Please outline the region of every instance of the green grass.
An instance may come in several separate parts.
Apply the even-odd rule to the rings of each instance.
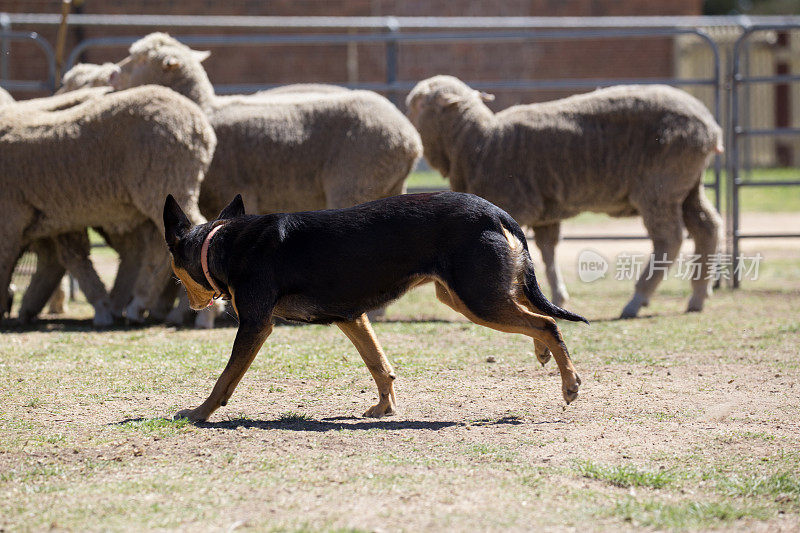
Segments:
[[[141,432],[145,434],[157,434],[163,436],[176,434],[181,430],[191,425],[187,419],[181,418],[176,420],[163,418],[152,418],[150,419],[140,419],[130,420],[119,424],[121,428],[129,430]]]
[[[727,526],[739,520],[745,519],[766,520],[774,514],[763,506],[735,502],[717,501],[687,501],[675,503],[652,500],[641,501],[634,498],[630,498],[615,505],[612,511],[612,515],[638,527],[673,530],[680,530]]]
[[[717,481],[717,490],[723,494],[730,496],[752,497],[757,496],[766,496],[790,499],[796,504],[800,503],[800,478],[797,472],[784,471],[770,474],[749,474],[726,476]]]
[[[614,486],[623,488],[636,487],[663,488],[675,479],[674,474],[667,470],[657,470],[641,469],[633,465],[604,465],[588,461],[578,462],[575,468],[579,474],[587,478],[599,480]]]
[[[449,181],[443,177],[437,171],[431,170],[429,171],[416,171],[410,174],[410,175],[406,183],[408,189],[417,188],[434,188],[449,189]]]
[[[279,420],[280,422],[289,423],[297,423],[301,422],[312,421],[313,417],[305,414],[292,412],[285,412],[280,415]]]

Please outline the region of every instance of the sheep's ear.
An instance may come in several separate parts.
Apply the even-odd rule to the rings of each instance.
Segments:
[[[204,61],[211,55],[211,51],[202,51],[192,50],[192,55],[197,61],[202,63]]]
[[[165,58],[162,62],[162,67],[164,71],[171,71],[177,69],[180,64],[179,59],[173,56],[170,56]]]
[[[242,198],[240,194],[237,194],[235,198],[231,202],[228,206],[225,207],[217,218],[217,220],[223,220],[241,216],[245,214],[245,210]]]
[[[449,93],[436,93],[436,102],[439,106],[444,107],[448,107],[453,105],[464,100],[461,96],[455,94]]]
[[[495,95],[490,93],[483,92],[479,92],[479,96],[483,102],[490,102],[495,100]]]
[[[168,195],[165,203],[163,215],[165,231],[165,238],[167,245],[171,248],[188,232],[191,227],[191,223],[172,195]]]

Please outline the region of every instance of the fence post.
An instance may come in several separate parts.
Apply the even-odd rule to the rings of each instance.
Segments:
[[[394,38],[386,41],[386,82],[389,87],[387,95],[390,101],[399,107],[398,96],[395,89],[391,87],[396,83],[398,66],[397,62],[398,58],[398,42]],[[386,22],[386,28],[391,35],[397,34],[400,28],[398,20],[394,17],[387,17]]]
[[[0,39],[0,79],[9,79],[8,62],[8,57],[10,52],[9,47],[9,41],[4,34],[11,31],[11,21],[9,15],[6,13],[0,13],[0,31],[3,35]]]

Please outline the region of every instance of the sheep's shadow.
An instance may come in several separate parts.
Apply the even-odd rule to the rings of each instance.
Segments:
[[[319,420],[308,418],[280,418],[272,420],[257,420],[245,418],[237,418],[215,422],[204,422],[194,424],[199,428],[234,430],[241,428],[249,429],[270,430],[280,430],[304,432],[323,432],[347,430],[357,431],[362,430],[381,429],[390,431],[411,430],[430,430],[435,431],[455,427],[507,425],[517,425],[522,424],[523,420],[515,416],[505,416],[496,420],[490,419],[483,419],[471,422],[455,421],[392,420],[388,419],[367,419],[349,416],[323,418]],[[108,424],[110,426],[121,426],[132,423],[153,421],[171,423],[173,419],[163,418],[155,418],[149,419],[141,418],[130,418]]]
[[[618,315],[609,317],[602,317],[589,319],[590,325],[593,323],[608,323],[635,322],[639,320],[668,317],[676,317],[686,315],[686,312],[676,311],[672,312],[666,311],[665,312],[653,313],[643,313],[633,317],[623,317]]]
[[[163,326],[163,323],[152,321],[146,321],[142,323],[129,323],[121,321],[110,326],[100,327],[94,326],[91,318],[81,319],[68,318],[46,319],[38,319],[29,323],[22,323],[14,318],[5,318],[0,321],[0,333],[25,332],[89,332],[122,331],[138,330],[156,326]]]

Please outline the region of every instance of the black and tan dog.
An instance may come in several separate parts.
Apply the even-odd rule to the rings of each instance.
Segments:
[[[549,303],[538,287],[524,234],[516,222],[503,210],[474,195],[444,192],[440,193],[397,196],[344,209],[258,216],[245,214],[241,196],[237,196],[215,221],[193,227],[171,195],[167,199],[164,211],[165,237],[173,258],[173,270],[185,286],[193,309],[203,309],[217,296],[229,297],[240,320],[230,360],[205,403],[194,409],[182,410],[175,416],[203,422],[219,407],[225,405],[272,329],[274,317],[310,323],[335,323],[355,345],[378,386],[379,402],[363,415],[376,418],[395,413],[394,373],[381,348],[364,313],[387,304],[414,286],[433,280],[438,299],[472,321],[497,330],[527,335],[535,339],[537,356],[543,365],[553,354],[562,378],[562,394],[568,403],[577,398],[580,382],[553,317],[576,321],[586,320]]]

